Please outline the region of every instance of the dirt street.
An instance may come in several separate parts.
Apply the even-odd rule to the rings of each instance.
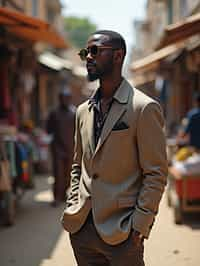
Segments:
[[[69,241],[68,234],[62,230],[59,220],[63,207],[53,208],[49,205],[52,198],[48,178],[41,177],[36,179],[36,189],[27,192],[22,200],[17,214],[15,226],[8,228],[0,227],[0,266],[76,266],[71,247]],[[200,238],[200,221],[199,217],[186,217],[184,225],[178,226],[173,223],[173,217],[172,210],[167,207],[165,198],[163,198],[160,210],[160,214],[155,224],[149,240],[145,242],[145,256],[146,266],[200,266],[200,254],[199,250]]]

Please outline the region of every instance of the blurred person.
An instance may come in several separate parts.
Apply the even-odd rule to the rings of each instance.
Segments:
[[[177,125],[176,134],[176,145],[178,149],[181,149],[183,147],[188,146],[189,139],[188,136],[185,135],[185,129],[188,122],[188,120],[185,116],[181,121],[179,125]]]
[[[126,51],[125,41],[121,35],[116,32],[104,30],[95,32],[88,40],[87,47],[81,50],[79,54],[82,60],[86,60],[89,81],[100,80],[100,85],[90,99],[78,107],[76,114],[75,140],[74,159],[71,174],[71,182],[67,197],[66,206],[62,218],[62,222],[65,229],[70,232],[70,238],[75,257],[79,266],[94,265],[111,266],[143,266],[144,238],[148,238],[166,184],[167,170],[167,163],[165,138],[163,130],[164,122],[161,107],[157,102],[131,86],[121,73]]]
[[[195,95],[194,102],[194,107],[188,112],[187,117],[187,124],[184,131],[185,134],[183,135],[188,136],[188,140],[189,144],[190,145],[198,150],[200,150],[200,93],[199,93]]]
[[[60,91],[59,96],[59,104],[57,108],[50,113],[47,120],[46,129],[48,134],[52,135],[51,150],[53,171],[54,181],[53,187],[53,191],[54,201],[52,202],[52,206],[56,207],[59,203],[64,201],[65,199],[66,190],[69,186],[70,180],[70,173],[72,161],[73,153],[73,145],[74,125],[75,115],[74,106],[70,104],[71,98],[71,91],[67,88],[65,88]]]
[[[187,113],[186,118],[183,119],[184,123],[182,123],[182,127],[179,133],[178,134],[177,140],[178,144],[181,144],[188,145],[192,147],[197,151],[199,151],[200,149],[200,103],[200,93],[197,93],[194,98],[194,105],[192,109]]]

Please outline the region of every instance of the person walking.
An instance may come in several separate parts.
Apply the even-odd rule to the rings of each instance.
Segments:
[[[164,124],[161,106],[155,101],[130,85],[122,75],[122,67],[126,52],[126,43],[122,36],[114,31],[103,30],[96,32],[89,37],[86,48],[82,49],[79,54],[82,60],[85,60],[88,73],[88,79],[91,81],[99,79],[100,86],[91,97],[77,108],[76,117],[75,138],[74,157],[71,174],[71,182],[67,197],[66,206],[62,216],[63,227],[70,233],[70,240],[78,266],[100,265],[105,266],[140,266],[144,265],[143,255],[144,251],[144,238],[148,238],[151,230],[166,183],[167,171],[167,163],[165,139],[163,128]]]
[[[200,137],[199,139],[200,133],[200,93],[197,93],[194,97],[194,107],[187,113],[186,120],[186,125],[183,131],[182,137],[186,139],[186,143],[192,147],[197,151],[200,152]]]
[[[55,207],[66,200],[66,190],[69,186],[70,180],[70,174],[73,155],[73,137],[74,133],[75,113],[74,109],[70,103],[71,97],[71,93],[69,89],[65,88],[59,92],[59,106],[55,110],[51,111],[49,115],[47,120],[46,129],[48,134],[52,135],[52,141],[50,146],[51,150],[51,155],[53,171],[54,180],[53,189],[53,193],[54,199],[51,205]]]

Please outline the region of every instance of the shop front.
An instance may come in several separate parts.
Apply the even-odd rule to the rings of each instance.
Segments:
[[[4,224],[12,224],[14,221],[14,207],[16,199],[24,189],[28,189],[34,187],[34,168],[33,170],[34,163],[40,159],[39,146],[42,137],[34,135],[34,127],[37,126],[35,118],[35,113],[38,108],[38,104],[41,100],[40,83],[40,75],[37,58],[38,56],[35,47],[35,43],[45,43],[54,48],[59,49],[66,49],[68,46],[64,40],[48,23],[5,8],[0,8],[0,74],[1,76],[0,83],[0,164],[1,162],[0,180],[8,181],[4,187],[0,181],[0,211],[4,216]],[[40,114],[38,111],[38,122],[40,119]]]

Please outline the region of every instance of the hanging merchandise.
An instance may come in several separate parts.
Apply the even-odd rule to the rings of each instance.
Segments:
[[[0,118],[7,118],[6,115],[9,110],[10,110],[11,106],[11,101],[9,92],[8,81],[8,69],[6,65],[7,64],[1,65],[0,63],[0,74],[1,78],[0,83]]]
[[[11,225],[14,223],[15,217],[15,200],[14,195],[12,189],[12,180],[10,174],[10,162],[9,162],[6,150],[6,145],[1,134],[0,135],[0,217],[1,222],[5,225]]]
[[[10,175],[12,178],[12,179],[16,178],[17,174],[16,163],[15,144],[15,140],[16,141],[14,137],[10,137],[8,135],[5,139],[6,148],[8,157],[9,158],[10,168]]]
[[[11,191],[11,182],[9,177],[10,175],[9,166],[9,162],[6,160],[0,160],[0,191]]]
[[[11,107],[11,100],[9,88],[9,80],[8,75],[9,61],[12,55],[12,52],[3,44],[1,44],[0,47],[0,77],[1,75],[0,84],[0,118],[7,118],[6,116]]]
[[[16,161],[17,173],[18,183],[19,181],[21,185],[22,183],[22,186],[26,187],[26,185],[29,181],[28,163],[28,151],[24,145],[22,143],[16,142],[15,146],[16,150]]]
[[[10,175],[9,162],[7,156],[5,143],[2,136],[0,136],[0,191],[11,191],[11,184]]]

